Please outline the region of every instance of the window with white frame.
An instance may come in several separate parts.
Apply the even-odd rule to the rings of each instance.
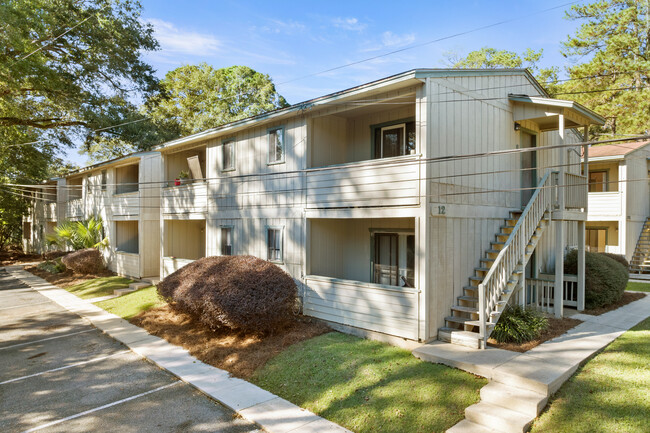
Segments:
[[[227,171],[235,169],[235,139],[229,139],[223,141],[222,146],[222,171]]]
[[[101,189],[102,191],[106,191],[107,187],[107,170],[102,170],[101,173]]]
[[[283,227],[268,227],[267,230],[267,260],[274,262],[283,262]]]
[[[404,122],[388,125],[374,127],[374,158],[384,158],[415,154],[416,146],[415,121]]]
[[[222,256],[231,255],[233,254],[232,227],[227,226],[223,226],[220,230],[220,250]]]
[[[284,162],[285,154],[284,131],[284,127],[280,127],[274,128],[268,130],[269,157],[268,161],[270,165],[272,163],[277,163]]]

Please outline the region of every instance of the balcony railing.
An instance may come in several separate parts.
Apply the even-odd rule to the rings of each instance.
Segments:
[[[588,194],[588,213],[591,220],[594,217],[620,217],[622,214],[622,195],[620,191],[615,191],[611,192],[592,192]]]
[[[56,220],[57,218],[57,203],[53,202],[51,203],[46,203],[44,206],[45,218],[51,220]]]
[[[587,181],[585,176],[569,173],[565,173],[565,191],[564,195],[565,199],[565,208],[570,209],[581,209],[587,207]]]
[[[82,198],[78,198],[70,200],[66,203],[66,218],[83,218],[84,214],[84,203]]]
[[[306,181],[307,195],[306,193],[307,208],[315,209],[322,208],[379,207],[398,206],[411,206],[418,205],[420,201],[419,190],[420,171],[417,156],[408,155],[394,158],[343,164],[314,169],[307,172]]]
[[[140,215],[140,196],[139,191],[134,191],[136,192],[125,193],[113,196],[111,204],[112,214],[120,216],[127,215]]]
[[[203,181],[194,183],[176,186],[171,186],[163,189],[162,196],[162,208],[164,214],[178,214],[205,213],[207,210],[207,184]]]

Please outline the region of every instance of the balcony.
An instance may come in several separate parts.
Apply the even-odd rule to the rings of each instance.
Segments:
[[[207,211],[207,184],[201,180],[196,182],[177,186],[171,186],[163,189],[162,196],[162,207],[164,215],[186,215],[197,214],[203,218]]]
[[[587,180],[585,176],[569,173],[565,173],[565,208],[570,209],[584,209],[587,205]]]
[[[56,221],[57,219],[57,204],[56,202],[52,202],[50,203],[45,203],[44,208],[44,216],[46,220]]]
[[[115,216],[136,216],[140,214],[140,195],[138,190],[134,192],[131,192],[119,194],[112,197],[111,206],[112,214]]]
[[[78,198],[70,200],[66,203],[66,219],[79,219],[84,217],[84,203],[82,198]]]
[[[334,165],[313,169],[307,172],[306,181],[306,209],[320,209],[416,206],[420,204],[419,189],[420,174],[419,155],[406,155],[397,157]]]
[[[622,195],[620,191],[615,191],[611,192],[592,192],[588,194],[588,220],[601,220],[604,218],[618,219],[622,214],[623,203],[622,202]]]

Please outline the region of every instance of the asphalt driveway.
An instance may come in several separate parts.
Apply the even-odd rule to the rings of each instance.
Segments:
[[[255,425],[234,416],[234,412],[215,402],[189,385],[141,358],[126,347],[95,328],[82,318],[66,310],[30,288],[0,269],[0,431],[5,432],[156,432],[247,432],[258,431]]]

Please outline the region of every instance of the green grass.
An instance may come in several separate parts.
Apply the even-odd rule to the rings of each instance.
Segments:
[[[110,277],[103,277],[94,279],[78,284],[67,287],[65,289],[81,298],[86,299],[110,295],[112,295],[114,290],[128,287],[129,284],[133,282],[133,280],[127,278],[116,276],[112,276]]]
[[[548,410],[539,417],[533,427],[532,432],[561,432],[565,433],[580,432],[607,433],[612,432],[647,433],[650,419],[650,317],[618,338],[601,353],[582,367],[577,374],[564,385],[553,399]]]
[[[329,333],[292,346],[257,371],[251,380],[258,385],[296,404],[358,433],[383,431],[390,432],[427,432],[444,431],[464,418],[464,408],[479,401],[479,389],[486,384],[486,380],[455,369],[418,360],[409,351],[377,342],[338,333]]]
[[[628,282],[626,289],[627,290],[635,291],[650,292],[650,283],[636,282]]]
[[[97,302],[94,304],[107,311],[123,318],[128,319],[135,316],[141,312],[157,306],[163,305],[164,301],[159,296],[154,285],[150,287],[141,289],[137,291],[123,295],[119,297]]]

